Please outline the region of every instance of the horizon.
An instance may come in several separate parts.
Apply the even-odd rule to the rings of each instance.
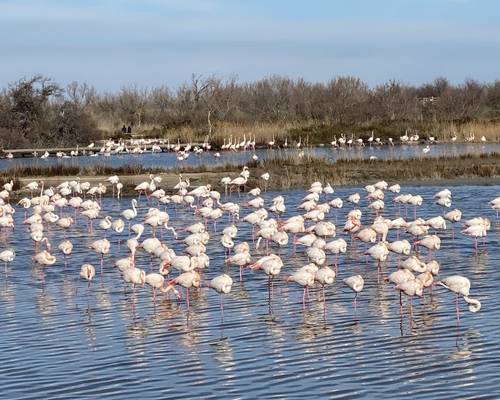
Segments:
[[[0,86],[4,87],[25,77],[41,74],[64,86],[73,81],[93,85],[99,92],[116,91],[124,87],[150,88],[164,85],[175,88],[188,81],[192,73],[223,78],[238,76],[238,82],[251,82],[274,75],[314,82],[325,82],[338,76],[356,76],[373,87],[391,80],[413,85],[421,85],[442,76],[457,85],[470,78],[482,82],[492,82],[499,79],[496,66],[500,64],[500,35],[496,26],[500,16],[500,5],[492,0],[384,0],[374,3],[367,0],[357,0],[348,4],[319,0],[307,6],[296,0],[290,1],[278,0],[269,4],[262,0],[251,2],[220,0],[118,0],[61,2],[56,0],[0,0],[0,33],[9,39],[0,44],[3,61],[0,67]]]

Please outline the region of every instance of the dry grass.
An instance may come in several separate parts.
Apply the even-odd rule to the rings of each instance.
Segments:
[[[458,141],[465,141],[465,138],[470,136],[472,132],[475,136],[475,140],[478,141],[483,136],[490,142],[496,142],[500,141],[500,122],[494,121],[487,122],[483,121],[473,121],[458,125],[453,123],[434,123],[431,128],[431,133],[441,141],[449,141],[453,135],[457,136]]]
[[[272,176],[272,186],[278,189],[286,189],[296,187],[303,187],[316,180],[324,182],[329,182],[334,185],[356,185],[383,179],[394,182],[474,178],[495,178],[500,176],[500,154],[496,153],[488,155],[466,155],[457,157],[423,158],[387,160],[340,160],[333,162],[308,156],[302,158],[292,157],[265,161],[260,166],[260,171],[269,171]]]

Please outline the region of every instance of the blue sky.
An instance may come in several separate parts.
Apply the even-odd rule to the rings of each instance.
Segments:
[[[191,73],[214,74],[221,76],[237,75],[240,81],[250,81],[272,74],[302,77],[312,81],[325,81],[338,75],[356,75],[373,85],[391,79],[417,84],[442,75],[457,83],[469,77],[489,82],[500,78],[500,0],[247,0],[0,0],[0,86],[35,73],[42,73],[64,84],[74,80],[91,84],[102,90],[113,91],[130,84],[147,87],[165,84],[174,87],[189,79]]]

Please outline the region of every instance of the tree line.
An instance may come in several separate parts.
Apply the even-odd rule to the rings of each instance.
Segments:
[[[348,76],[337,77],[325,83],[316,83],[279,76],[272,76],[253,82],[239,82],[236,77],[201,76],[193,74],[190,80],[174,89],[166,86],[144,89],[133,86],[125,87],[116,93],[99,92],[92,86],[75,82],[63,87],[47,77],[39,75],[14,82],[0,92],[0,144],[3,148],[87,144],[95,140],[119,134],[122,124],[131,125],[136,133],[153,130],[158,135],[186,126],[203,135],[213,135],[220,123],[226,123],[245,126],[257,123],[317,123],[346,126],[359,124],[403,122],[407,124],[442,122],[462,123],[472,121],[500,121],[500,81],[484,83],[469,79],[459,84],[453,84],[443,77],[421,85],[412,85],[392,80],[374,87],[368,85],[359,78]]]

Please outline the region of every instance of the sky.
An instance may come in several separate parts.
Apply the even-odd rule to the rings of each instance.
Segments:
[[[190,79],[192,73],[224,77],[237,76],[239,81],[251,81],[275,74],[322,83],[340,75],[355,75],[372,86],[393,79],[407,83],[419,84],[443,76],[457,84],[470,77],[484,82],[500,79],[500,0],[165,0],[0,0],[0,88],[23,77],[40,73],[64,84],[74,81],[91,84],[101,91],[116,91],[125,86],[136,85],[142,88],[164,85],[175,87]]]

